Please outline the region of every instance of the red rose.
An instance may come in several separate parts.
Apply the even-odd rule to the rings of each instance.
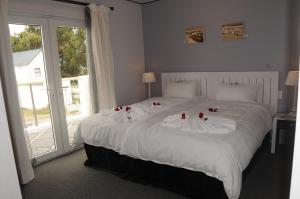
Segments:
[[[154,101],[153,104],[155,107],[157,105]]]
[[[132,108],[128,106],[127,106],[126,107],[125,111],[127,112]]]
[[[201,120],[204,116],[204,113],[202,112],[199,113],[199,117]]]
[[[181,119],[186,119],[186,114],[184,113],[181,114]]]
[[[118,107],[114,109],[116,111],[120,111],[120,109]]]
[[[217,112],[218,110],[218,108],[214,108],[213,111],[213,112]]]
[[[210,111],[208,112],[213,112],[213,108],[210,107],[208,110]]]
[[[161,103],[157,102],[157,105],[160,106],[160,104]]]

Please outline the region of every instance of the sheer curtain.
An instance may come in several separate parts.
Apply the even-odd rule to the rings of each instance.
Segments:
[[[19,106],[17,87],[16,80],[12,58],[12,53],[11,51],[9,30],[8,23],[8,0],[0,0],[0,65],[0,72],[3,90],[4,91],[7,113],[11,136],[13,144],[14,152],[19,177],[21,184],[26,184],[34,178],[34,174],[31,162],[30,154],[28,150],[29,146],[26,141],[26,135],[24,131],[23,123]]]
[[[94,70],[96,77],[96,86],[98,106],[99,109],[104,109],[111,108],[116,105],[115,87],[114,80],[114,66],[113,57],[110,38],[109,17],[110,8],[102,5],[100,6],[93,4],[89,6],[90,11],[91,39],[92,54],[93,60]]]

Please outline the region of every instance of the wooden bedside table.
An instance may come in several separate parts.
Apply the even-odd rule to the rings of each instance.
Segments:
[[[295,125],[296,119],[296,117],[291,117],[287,116],[287,113],[276,113],[273,118],[272,138],[271,147],[271,153],[275,153],[276,142],[277,138],[277,131],[278,129],[282,129],[286,128],[291,124]]]

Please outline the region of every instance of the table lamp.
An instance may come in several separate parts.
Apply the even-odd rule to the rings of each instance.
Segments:
[[[298,83],[299,71],[289,71],[288,74],[287,78],[285,82],[285,85],[288,86],[294,86],[293,101],[293,105],[291,110],[288,114],[288,116],[292,117],[296,117],[297,103],[297,97]]]
[[[148,84],[148,98],[151,98],[151,86],[150,84],[154,82],[156,82],[156,80],[154,72],[145,72],[143,75],[143,82]]]

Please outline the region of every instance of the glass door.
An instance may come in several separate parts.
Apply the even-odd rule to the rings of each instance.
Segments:
[[[60,97],[60,114],[65,127],[64,140],[64,145],[66,150],[71,150],[77,147],[78,143],[74,142],[74,135],[81,120],[87,117],[91,114],[91,101],[89,73],[88,69],[87,54],[87,44],[86,29],[84,23],[71,21],[53,20],[51,23],[51,30],[54,30],[51,35],[52,40],[53,52],[56,67],[56,77],[58,77]]]
[[[13,60],[18,90],[20,106],[24,124],[24,130],[28,135],[30,145],[33,158],[40,162],[58,155],[62,153],[63,149],[62,145],[61,136],[58,132],[60,129],[58,117],[59,113],[56,106],[57,102],[54,92],[55,84],[54,86],[53,72],[51,69],[51,63],[48,30],[47,22],[45,20],[25,17],[19,18],[16,17],[11,19],[9,26],[10,30],[10,36],[13,55]]]
[[[80,121],[89,116],[91,112],[91,98],[88,67],[87,60],[87,47],[86,30],[84,22],[58,20],[42,18],[26,17],[10,17],[10,29],[12,50],[19,95],[20,107],[24,123],[24,129],[28,135],[33,157],[38,163],[66,153],[80,146],[74,139]]]

